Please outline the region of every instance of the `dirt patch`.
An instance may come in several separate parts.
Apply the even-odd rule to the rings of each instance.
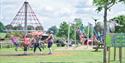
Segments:
[[[52,56],[62,56],[60,57],[65,56],[69,56],[76,55],[71,53],[65,52],[54,52],[56,53],[52,54]]]
[[[91,46],[81,46],[77,47],[72,47],[66,48],[68,47],[61,47],[54,50],[93,50],[93,47]]]

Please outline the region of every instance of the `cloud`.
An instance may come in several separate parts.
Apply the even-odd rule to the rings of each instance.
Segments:
[[[96,7],[92,5],[92,0],[86,0],[88,1],[84,0],[28,0],[30,5],[37,16],[40,22],[41,22],[45,29],[47,29],[52,26],[55,25],[59,26],[59,25],[62,21],[73,22],[75,18],[80,18],[82,19],[84,24],[87,25],[89,21],[90,22],[93,24],[94,24],[94,22],[92,18],[92,17],[95,18],[99,19],[99,21],[103,21],[103,11],[99,13],[98,13],[95,11]],[[3,19],[1,19],[4,23],[5,24],[9,24],[12,20],[22,5],[24,1],[25,0],[1,0],[2,2],[0,2],[1,3],[2,3],[2,6],[0,6],[2,10],[0,11],[2,11],[2,15]],[[108,19],[110,18],[114,18],[112,17],[117,16],[123,14],[125,15],[125,9],[123,4],[119,3],[119,4],[113,6],[111,11],[109,11],[108,18]]]
[[[121,4],[123,3],[119,3],[115,5],[110,9],[112,10],[108,11],[108,19],[110,19],[117,16],[121,15],[125,15],[125,5]]]

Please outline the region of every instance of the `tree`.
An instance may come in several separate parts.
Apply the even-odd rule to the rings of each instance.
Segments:
[[[82,20],[80,18],[76,18],[74,19],[76,28],[80,27],[78,28],[80,28],[82,24]]]
[[[71,24],[70,29],[70,38],[75,40],[75,33],[76,29],[75,24]]]
[[[0,23],[0,32],[4,32],[5,28],[5,27],[1,21]]]
[[[23,32],[13,31],[14,32],[7,33],[7,38],[10,38],[11,36],[12,35],[17,36],[21,38],[23,38],[24,34]]]
[[[13,26],[10,24],[9,24],[4,27],[8,30],[13,29]]]
[[[43,30],[43,27],[41,26],[36,26],[36,28],[34,29],[39,30]]]
[[[64,23],[61,23],[57,34],[58,37],[62,37],[67,38],[68,32],[68,26],[69,26],[66,22],[62,22]]]
[[[112,6],[118,2],[125,2],[125,0],[93,0],[93,2],[95,5],[96,7],[97,5],[97,10],[100,12],[103,8],[104,10],[104,21],[103,19],[104,24],[104,57],[103,62],[106,63],[107,63],[106,56],[106,40],[105,39],[106,39],[107,25],[107,12]]]
[[[29,30],[34,30],[34,27],[32,25],[28,25],[27,28]]]
[[[114,20],[117,24],[115,27],[115,33],[122,33],[120,32],[125,33],[125,15],[121,15],[116,17],[115,17],[110,20]]]
[[[48,32],[52,31],[54,35],[57,33],[57,29],[58,30],[56,26],[53,26],[49,28],[47,32]]]
[[[16,25],[18,26],[13,26],[13,29],[16,30],[23,30],[23,26],[20,24]]]
[[[75,24],[70,24],[72,23],[69,24],[65,22],[61,23],[59,28],[57,34],[58,37],[62,37],[66,39],[68,38],[68,28],[70,25],[70,34],[69,32],[70,39],[75,39],[75,33],[76,29],[75,28]]]

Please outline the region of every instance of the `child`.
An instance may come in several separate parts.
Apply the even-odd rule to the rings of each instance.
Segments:
[[[24,49],[24,55],[27,55],[27,51],[30,44],[30,38],[27,37],[29,36],[25,36],[23,40],[24,42],[23,41]]]
[[[16,52],[19,46],[18,39],[17,37],[12,35],[11,38],[12,43],[16,46],[15,50]]]

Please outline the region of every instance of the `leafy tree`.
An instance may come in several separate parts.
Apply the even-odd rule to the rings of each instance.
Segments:
[[[106,63],[107,63],[106,56],[106,45],[105,45],[106,41],[105,41],[107,29],[107,12],[112,6],[118,2],[125,2],[125,0],[93,0],[93,2],[95,5],[96,7],[97,5],[97,9],[99,12],[104,9],[104,48],[105,46],[104,50],[104,58],[103,62]]]
[[[34,30],[34,27],[32,25],[28,25],[27,28],[29,30]]]
[[[5,28],[5,27],[1,21],[0,23],[0,32],[4,32]]]
[[[93,0],[94,5],[97,6],[97,11],[99,12],[104,9],[104,30],[105,28],[104,32],[108,31],[107,30],[107,11],[110,10],[111,7],[118,2],[124,2],[125,4],[125,0]]]
[[[82,24],[82,20],[79,18],[75,18],[74,22],[75,20],[75,27],[78,28],[79,27],[80,28]]]
[[[75,24],[66,24],[68,23],[64,22],[62,23],[61,23],[59,28],[57,34],[58,37],[62,37],[66,39],[68,38],[68,29],[69,25],[70,25],[70,33],[69,36],[70,34],[70,39],[75,39],[75,33],[76,29],[75,26],[76,28]]]
[[[75,40],[75,33],[76,29],[75,24],[71,24],[70,29],[70,38]]]
[[[13,26],[13,29],[16,30],[23,30],[23,28],[21,24],[20,24],[16,26]]]
[[[43,26],[36,26],[36,28],[34,29],[39,30],[43,30]]]
[[[68,34],[68,28],[70,24],[70,39],[75,39],[75,33],[76,29],[81,27],[82,23],[82,20],[79,18],[75,18],[74,20],[74,24],[72,23],[67,24],[66,22],[61,23],[60,27],[58,31],[57,36],[63,37],[67,38]]]
[[[5,27],[7,30],[12,29],[13,29],[13,26],[10,24],[6,25]]]
[[[67,38],[68,32],[68,26],[69,26],[66,22],[62,22],[64,23],[61,23],[57,34],[58,37],[62,37]]]
[[[116,21],[117,24],[120,24],[115,27],[115,32],[117,33],[121,33],[121,32],[125,33],[125,15],[122,15],[115,17],[112,19],[110,19]]]
[[[82,22],[83,21],[79,18],[75,18],[74,21],[74,23],[70,23],[68,24],[65,22],[61,23],[57,34],[58,37],[64,37],[66,40],[68,37],[68,28],[70,25],[70,39],[74,39],[75,40],[76,36],[75,37],[77,28],[80,28],[82,24],[83,27]],[[76,40],[80,40],[78,39],[76,39]]]
[[[24,34],[23,32],[19,32],[15,31],[13,32],[7,33],[7,38],[10,38],[11,36],[12,35],[17,36],[21,38],[23,38]]]
[[[54,36],[56,34],[58,29],[57,28],[56,26],[53,26],[49,28],[47,32],[53,31]]]

